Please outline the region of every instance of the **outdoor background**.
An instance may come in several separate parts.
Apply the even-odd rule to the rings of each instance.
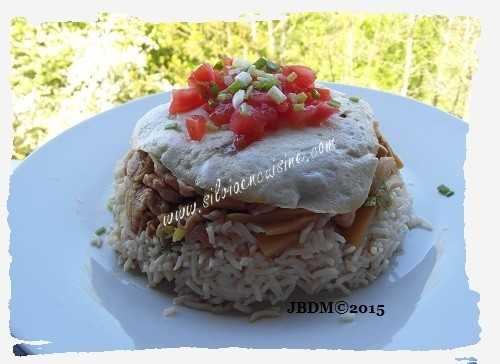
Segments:
[[[305,13],[284,15],[280,18],[264,19],[256,15],[246,15],[237,22],[176,23],[148,23],[136,18],[102,13],[98,15],[94,23],[70,22],[50,22],[32,25],[24,18],[14,18],[11,23],[11,77],[14,137],[13,159],[23,159],[39,145],[69,127],[97,113],[129,100],[184,84],[190,71],[199,64],[206,61],[213,63],[223,54],[255,60],[261,55],[283,63],[306,64],[315,70],[319,79],[379,89],[407,96],[435,106],[462,118],[467,118],[471,79],[477,67],[475,48],[480,34],[479,20],[469,17],[422,16],[396,14],[379,15],[340,13]]]

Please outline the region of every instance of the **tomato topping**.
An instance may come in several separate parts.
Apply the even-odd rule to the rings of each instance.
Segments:
[[[312,118],[313,118],[316,111],[316,105],[309,105],[304,108],[304,110],[296,111],[291,108],[286,115],[289,125],[295,128],[302,128],[306,127]]]
[[[205,63],[201,65],[195,70],[191,74],[188,79],[188,84],[192,87],[196,87],[199,85],[208,85],[208,83],[215,80],[215,72],[213,68],[210,64]]]
[[[237,150],[241,150],[245,148],[249,145],[255,141],[255,140],[247,136],[243,135],[236,135],[235,139],[234,140],[234,145]]]
[[[308,125],[313,126],[318,126],[329,118],[330,116],[339,111],[340,110],[331,106],[327,103],[326,102],[322,102],[315,106],[315,110],[314,114],[308,121]]]
[[[209,117],[213,122],[215,124],[219,126],[225,124],[229,123],[232,115],[234,111],[232,104],[228,103],[223,103],[216,105],[214,111],[210,113]]]
[[[248,104],[255,107],[258,107],[263,104],[273,105],[274,104],[275,106],[275,102],[272,99],[267,93],[259,91],[254,91],[247,101]]]
[[[200,141],[206,133],[206,125],[207,121],[205,117],[201,115],[190,115],[186,120],[186,125],[188,132],[189,135],[192,140],[195,140]]]
[[[266,122],[255,117],[256,111],[249,115],[241,114],[237,109],[232,115],[230,121],[230,128],[235,134],[239,135],[243,135],[253,140],[261,139],[264,134]]]
[[[331,98],[331,94],[329,89],[320,88],[316,88],[319,94],[319,100],[324,101],[329,101]]]
[[[172,92],[172,100],[169,108],[169,112],[173,114],[178,113],[186,112],[196,108],[206,103],[202,96],[197,89],[191,88],[187,89],[174,89]]]
[[[288,81],[288,77],[284,83],[283,88],[286,92],[298,92],[305,91],[309,90],[314,87],[314,82],[316,78],[315,74],[309,67],[297,65],[283,67],[282,74],[286,77],[295,72],[296,78],[292,81]]]

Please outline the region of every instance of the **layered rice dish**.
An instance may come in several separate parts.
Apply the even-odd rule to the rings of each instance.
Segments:
[[[151,287],[167,280],[175,296],[174,303],[216,312],[235,310],[250,314],[263,307],[279,307],[296,289],[312,296],[324,291],[345,294],[356,288],[368,285],[389,267],[390,259],[400,250],[406,234],[415,223],[411,209],[411,200],[399,171],[404,165],[383,135],[370,107],[363,99],[317,85],[314,71],[303,65],[279,65],[263,58],[253,62],[225,57],[214,65],[202,64],[188,78],[189,88],[173,90],[171,100],[152,109],[137,122],[131,140],[131,148],[117,165],[115,172],[114,193],[109,203],[115,220],[107,239],[125,270],[136,270],[145,274]],[[278,314],[272,308],[265,311],[269,315]]]

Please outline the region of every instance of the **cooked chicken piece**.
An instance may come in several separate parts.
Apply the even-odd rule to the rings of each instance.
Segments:
[[[169,173],[166,173],[163,177],[166,184],[171,187],[174,191],[179,191],[179,185],[176,177]]]
[[[376,207],[361,207],[356,211],[356,215],[355,219],[353,223],[350,227],[346,228],[339,228],[339,232],[346,240],[348,242],[355,246],[359,246],[363,241],[366,236],[367,229],[371,224],[376,215],[377,209]]]
[[[353,223],[355,219],[356,215],[356,211],[353,211],[353,212],[342,214],[335,215],[334,220],[337,226],[339,226],[343,228],[349,228]]]
[[[192,187],[179,180],[177,181],[178,183],[179,188],[178,190],[181,196],[188,197],[192,197],[196,195],[196,190]]]
[[[279,235],[286,234],[294,232],[299,232],[303,229],[312,221],[318,218],[317,216],[313,215],[305,215],[307,216],[302,216],[289,220],[278,221],[276,222],[263,223],[258,226],[262,227],[265,231],[265,234],[270,236],[275,235]]]
[[[154,166],[152,160],[146,152],[140,150],[136,150],[134,154],[130,158],[127,162],[126,167],[126,173],[129,178],[134,182],[141,182],[145,174],[154,172]]]
[[[154,192],[152,189],[139,185],[135,184],[127,193],[125,197],[125,201],[127,209],[127,214],[132,232],[136,234],[145,229],[147,221],[154,219],[154,215],[148,210],[148,206],[153,206]]]
[[[373,124],[374,126],[374,130],[378,139],[380,144],[387,152],[390,157],[393,157],[396,163],[397,168],[400,169],[403,167],[403,163],[399,157],[398,157],[385,138],[381,132],[379,127],[379,123],[375,121]]]
[[[181,195],[175,191],[166,184],[162,178],[154,174],[145,174],[142,181],[146,186],[150,187],[156,191],[162,198],[168,202],[173,203],[181,203],[182,199]]]
[[[379,189],[386,180],[397,172],[397,163],[393,157],[381,157],[378,162],[370,190],[370,195],[376,194]]]
[[[256,238],[258,246],[263,255],[267,257],[273,257],[278,256],[284,252],[288,248],[298,243],[299,239],[299,232],[287,233],[289,234],[277,235],[270,236],[263,234],[257,234]]]

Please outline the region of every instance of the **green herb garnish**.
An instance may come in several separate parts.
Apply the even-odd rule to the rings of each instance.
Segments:
[[[438,186],[437,189],[439,193],[447,197],[452,197],[450,196],[454,195],[454,191],[450,190],[449,187],[446,186],[442,184]]]
[[[95,234],[98,236],[102,235],[106,232],[106,228],[105,227],[101,227],[95,231]]]
[[[228,86],[226,90],[231,93],[233,94],[240,90],[241,89],[243,85],[242,84],[239,80],[235,80],[232,84]]]
[[[339,108],[341,106],[340,102],[339,102],[335,100],[331,100],[327,103],[331,106],[335,108]]]
[[[280,68],[281,67],[277,64],[273,62],[269,61],[268,60],[266,66],[269,72],[277,72]]]
[[[260,90],[267,91],[273,87],[273,86],[278,84],[278,81],[275,79],[271,78],[267,78],[259,81],[255,81],[255,82],[251,84],[253,85],[255,89]]]
[[[215,82],[210,82],[209,89],[212,96],[216,97],[219,92],[219,88]]]
[[[352,96],[348,98],[350,99],[349,100],[355,103],[359,102],[360,98],[356,96]]]
[[[179,131],[179,127],[177,123],[175,122],[171,122],[166,124],[164,129],[167,130],[174,130]]]
[[[223,61],[218,61],[214,66],[213,68],[216,70],[222,70],[224,66],[222,62]]]
[[[262,57],[261,56],[254,64],[254,66],[258,69],[263,69],[267,64],[268,63],[266,59]]]
[[[293,104],[292,106],[294,111],[303,111],[305,107],[304,103],[296,103],[298,104]]]

